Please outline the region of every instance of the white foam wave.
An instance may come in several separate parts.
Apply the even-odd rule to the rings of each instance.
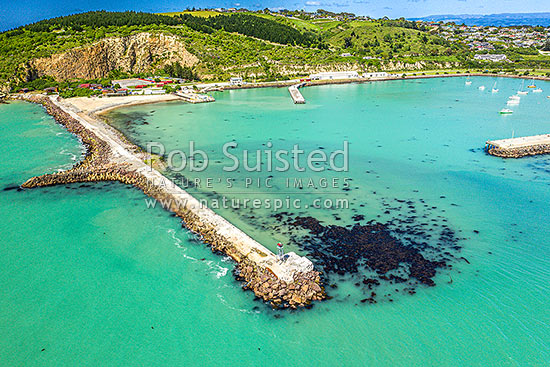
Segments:
[[[261,312],[258,310],[252,310],[235,308],[229,304],[228,303],[222,295],[218,293],[217,296],[217,297],[221,302],[223,305],[232,310],[233,310],[244,313],[251,314],[258,314]]]
[[[210,273],[215,275],[217,279],[226,276],[228,273],[229,269],[222,266],[211,260],[205,261],[195,258],[186,254],[187,248],[182,244],[182,240],[176,236],[176,229],[168,229],[167,231],[171,236],[174,241],[174,243],[178,248],[184,250],[182,256],[189,260],[202,263],[212,270]],[[226,257],[222,258],[222,262],[227,262]]]

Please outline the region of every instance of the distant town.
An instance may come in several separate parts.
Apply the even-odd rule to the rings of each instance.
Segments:
[[[504,54],[497,51],[512,48],[537,49],[541,55],[550,55],[550,27],[520,25],[516,26],[482,26],[459,24],[452,22],[415,20],[419,29],[425,29],[432,33],[440,36],[450,42],[467,45],[471,50],[476,52],[474,60],[500,62],[513,62]],[[348,12],[337,13],[321,9],[314,12],[308,12],[301,10],[271,10],[267,8],[256,12],[278,17],[284,17],[292,19],[327,21],[373,21],[377,19]],[[201,11],[221,13],[249,13],[254,11],[243,8],[225,8],[197,9],[193,8],[188,11]],[[345,52],[339,55],[345,57],[353,57],[353,53]],[[364,60],[382,59],[381,57],[365,56]]]

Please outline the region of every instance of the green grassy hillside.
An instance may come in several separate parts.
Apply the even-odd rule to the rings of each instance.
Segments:
[[[127,12],[91,12],[46,20],[0,34],[0,83],[13,85],[36,78],[27,66],[30,60],[64,52],[76,47],[89,45],[108,37],[123,37],[145,32],[175,35],[188,51],[199,59],[193,70],[204,80],[225,80],[232,75],[240,75],[248,79],[267,80],[283,79],[299,75],[306,75],[313,71],[336,69],[375,70],[391,70],[415,64],[415,68],[435,69],[445,67],[483,68],[487,66],[472,61],[473,53],[463,44],[449,42],[427,31],[423,26],[403,20],[350,20],[302,19],[262,13],[219,13],[212,11],[196,11],[158,14]],[[154,62],[147,74],[162,74],[162,68],[156,68]],[[113,75],[127,75],[118,70],[112,70]]]

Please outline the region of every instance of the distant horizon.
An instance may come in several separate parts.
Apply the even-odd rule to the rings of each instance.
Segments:
[[[17,9],[10,9],[15,4],[9,4],[4,13],[0,13],[0,32],[5,31],[47,19],[92,11],[98,11],[102,10],[115,12],[132,11],[152,13],[164,13],[182,11],[194,8],[210,9],[221,8],[245,8],[252,11],[256,11],[266,8],[258,4],[234,3],[213,4],[208,6],[201,4],[187,4],[180,7],[167,8],[162,6],[165,1],[160,1],[157,9],[135,7],[140,1],[135,1],[132,6],[124,7],[101,6],[85,8],[75,8],[71,9],[51,7],[33,7],[30,12],[25,9],[18,9],[23,11],[23,14],[16,14]],[[429,13],[425,15],[397,15],[392,11],[393,15],[377,15],[367,9],[350,9],[342,7],[342,4],[330,3],[324,3],[317,1],[307,1],[300,9],[300,4],[295,3],[297,8],[276,6],[268,6],[267,8],[273,11],[278,11],[283,9],[313,12],[322,9],[336,13],[349,12],[359,16],[368,16],[377,19],[387,17],[392,19],[403,18],[412,20],[430,18],[453,17],[461,18],[468,17],[472,18],[479,17],[510,15],[550,15],[550,10],[532,11],[509,11],[495,12],[494,10],[485,12],[455,12]],[[353,0],[353,4],[371,4],[366,0]],[[407,2],[419,3],[421,0],[403,0]],[[43,0],[42,4],[49,2],[51,0]],[[387,10],[393,10],[393,8],[383,7]],[[77,0],[71,3],[79,3]],[[424,3],[431,0],[423,0]],[[465,0],[457,0],[461,3]],[[33,0],[29,3],[38,2]],[[32,13],[39,10],[37,14]]]
[[[405,17],[410,19],[415,18],[441,17],[446,16],[462,17],[469,16],[476,17],[480,17],[496,15],[502,15],[500,16],[507,15],[541,15],[545,14],[550,15],[550,11],[542,11],[540,12],[512,12],[490,13],[455,13],[435,14],[431,14],[423,16],[413,17]]]

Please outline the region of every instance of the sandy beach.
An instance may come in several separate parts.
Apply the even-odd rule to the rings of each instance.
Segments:
[[[98,114],[106,112],[116,108],[144,104],[174,101],[182,101],[181,98],[173,94],[164,94],[162,95],[135,95],[116,97],[78,97],[70,98],[68,101],[81,112]]]

